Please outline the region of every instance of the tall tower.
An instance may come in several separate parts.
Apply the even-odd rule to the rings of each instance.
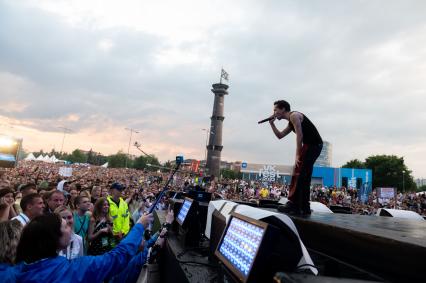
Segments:
[[[209,141],[207,148],[208,152],[207,157],[206,172],[208,176],[220,177],[220,170],[221,152],[223,147],[222,142],[222,130],[224,118],[224,96],[228,94],[227,90],[229,86],[225,84],[221,83],[217,83],[212,85],[213,89],[211,90],[215,96],[214,101],[213,112],[211,118],[211,123]]]

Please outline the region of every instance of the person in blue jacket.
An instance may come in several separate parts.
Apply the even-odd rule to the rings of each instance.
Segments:
[[[54,282],[102,282],[109,279],[120,272],[127,267],[128,263],[137,252],[145,229],[153,219],[152,214],[142,216],[123,241],[115,248],[109,252],[98,256],[85,256],[70,260],[57,255],[57,251],[66,247],[70,241],[71,231],[65,220],[61,219],[57,214],[48,214],[34,218],[24,229],[17,250],[17,255],[16,259],[17,265],[6,269],[0,275],[7,280],[12,276],[16,278],[16,282],[41,282],[45,283]]]
[[[132,283],[136,282],[140,274],[142,268],[146,263],[148,256],[149,249],[154,245],[158,238],[158,233],[154,234],[148,241],[146,241],[142,251],[138,252],[129,262],[125,269],[124,269],[117,275],[113,277],[109,281],[109,283],[117,283],[121,282]]]
[[[155,233],[149,240],[143,242],[140,248],[141,251],[133,257],[125,269],[120,273],[112,278],[108,283],[117,283],[121,282],[132,283],[137,282],[142,268],[146,263],[147,261],[149,249],[155,245],[162,247],[164,243],[164,239],[166,235],[168,228],[162,228],[159,232]],[[166,217],[166,223],[170,225],[174,219],[174,215],[173,210],[169,210],[169,211]]]
[[[16,276],[19,272],[19,270],[12,267],[15,262],[16,254],[16,250],[21,234],[23,227],[21,223],[17,220],[12,220],[10,221],[0,222],[0,281],[3,283],[12,283],[16,282]],[[2,275],[7,272],[8,270],[13,271],[8,273],[10,275],[6,277]]]

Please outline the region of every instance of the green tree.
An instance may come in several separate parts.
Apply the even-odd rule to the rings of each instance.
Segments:
[[[53,148],[49,151],[51,152],[47,152],[43,153],[43,150],[41,150],[38,152],[33,152],[34,156],[37,157],[41,154],[47,154],[50,156],[54,155],[57,159],[62,160],[70,160],[70,158],[73,158],[72,155],[65,152],[60,153],[62,152],[57,151]]]
[[[365,168],[365,163],[357,159],[354,159],[349,161],[344,165],[341,167],[346,168],[352,168],[365,169],[366,167]]]
[[[96,155],[96,158],[95,165],[102,165],[106,163],[107,161],[108,163],[108,157],[103,155],[99,153],[99,154]]]
[[[41,155],[45,155],[44,151],[41,149],[37,152],[33,152],[33,154],[36,158]]]
[[[67,160],[72,162],[75,163],[85,163],[87,159],[86,153],[85,155],[81,150],[77,149],[75,149],[67,158]]]
[[[90,164],[98,165],[100,165],[96,163],[97,159],[96,161],[96,155],[97,155],[94,151],[93,153],[92,147],[87,154],[87,160],[86,162]]]
[[[140,156],[135,159],[133,164],[133,168],[140,169],[144,169],[148,166],[145,165],[149,162],[147,162],[147,158],[144,156]]]
[[[418,192],[422,192],[426,191],[426,185],[421,185],[423,186],[418,186],[416,190]]]
[[[50,156],[55,155],[55,157],[59,158],[60,155],[61,157],[61,153],[57,151],[56,151],[53,147],[49,153]]]
[[[229,169],[222,169],[221,168],[220,173],[222,177],[222,178],[233,179],[240,179],[242,178],[242,174],[243,173],[239,172]]]
[[[168,161],[164,162],[162,166],[168,168],[173,168],[173,167],[175,163],[170,160],[166,160]],[[166,170],[165,168],[164,170]]]
[[[107,161],[108,163],[108,157],[103,155],[100,153],[92,151],[89,151],[88,156],[88,160],[87,162],[91,164],[99,166],[105,164]],[[91,157],[90,155],[91,153]]]
[[[112,155],[108,156],[108,167],[115,168],[124,168],[126,165],[126,158],[128,167],[131,167],[132,163],[132,160],[128,159],[128,158],[127,154],[123,153],[124,152],[120,150],[117,154]]]
[[[149,155],[151,156],[140,156],[135,159],[133,164],[133,168],[140,169],[146,169],[152,171],[159,169],[154,166],[160,166],[160,162],[158,160],[154,155]],[[155,165],[153,166],[148,166],[150,165]]]
[[[394,155],[377,155],[368,157],[365,161],[365,167],[371,169],[373,173],[373,188],[378,187],[396,187],[400,191],[411,191],[416,189],[416,185],[413,178],[411,174],[412,171],[408,169],[404,162],[403,157],[398,157]]]

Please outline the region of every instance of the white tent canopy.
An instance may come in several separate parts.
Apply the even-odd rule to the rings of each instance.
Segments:
[[[33,153],[28,154],[27,156],[24,160],[30,161],[35,160],[36,160],[35,155],[34,157]]]
[[[55,155],[50,156],[46,154],[44,157],[41,153],[36,159],[32,153],[31,153],[24,159],[27,160],[33,160],[45,162],[49,163],[64,162],[61,160],[57,159]]]
[[[106,163],[101,166],[101,167],[106,168],[108,168],[108,164],[109,165],[107,161]]]
[[[414,220],[424,221],[423,217],[417,213],[413,211],[404,210],[392,209],[385,208],[381,208],[377,211],[376,215],[379,216],[388,216],[398,218],[402,218]]]
[[[44,158],[42,154],[41,154],[34,160],[40,161],[44,161]]]

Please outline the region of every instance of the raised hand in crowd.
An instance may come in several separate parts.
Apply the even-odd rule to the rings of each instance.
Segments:
[[[153,222],[154,218],[152,212],[151,214],[147,214],[143,215],[139,218],[138,223],[142,224],[143,225],[145,229],[147,229],[150,223],[151,224]]]
[[[109,234],[113,234],[112,228],[109,224],[108,226],[104,228],[99,230],[101,233]]]
[[[173,223],[174,219],[174,211],[171,209],[170,208],[166,216],[166,223],[171,224]]]

